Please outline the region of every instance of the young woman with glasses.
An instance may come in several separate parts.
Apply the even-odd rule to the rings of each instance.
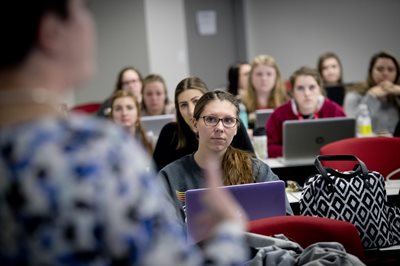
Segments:
[[[163,168],[159,174],[176,208],[178,215],[183,223],[185,219],[184,208],[184,196],[186,191],[190,189],[203,188],[205,185],[202,170],[205,168],[206,160],[211,160],[220,166],[223,176],[223,185],[231,185],[260,182],[279,180],[278,176],[273,173],[268,165],[258,159],[251,153],[237,149],[231,146],[232,139],[237,134],[239,125],[239,108],[238,101],[232,94],[219,90],[205,93],[198,101],[195,107],[193,117],[191,121],[198,137],[199,143],[198,148],[194,153],[187,155]],[[286,208],[287,213],[292,214],[291,208],[287,200]]]
[[[197,150],[198,146],[198,139],[196,138],[195,129],[192,124],[191,119],[192,121],[195,106],[202,95],[204,95],[208,90],[208,88],[204,81],[197,77],[193,76],[182,79],[177,85],[174,98],[176,113],[176,121],[165,125],[159,135],[153,154],[153,159],[158,170],[160,170],[170,163],[186,155],[191,154]],[[245,127],[241,126],[232,141],[232,146],[244,150],[255,153]]]

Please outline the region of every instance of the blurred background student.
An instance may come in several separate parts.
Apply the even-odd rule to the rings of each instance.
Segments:
[[[201,169],[204,168],[206,159],[212,159],[222,171],[223,176],[222,181],[224,185],[232,185],[279,180],[278,176],[273,173],[269,166],[262,161],[258,159],[251,153],[237,149],[231,146],[233,138],[237,133],[240,126],[239,121],[239,105],[237,99],[231,94],[222,90],[217,90],[208,92],[201,97],[196,104],[193,116],[191,120],[192,125],[198,137],[199,143],[198,148],[191,154],[186,155],[163,168],[159,173],[160,178],[164,183],[167,191],[175,205],[176,211],[181,219],[181,223],[185,222],[185,214],[184,210],[185,200],[185,192],[190,189],[204,188],[204,180]],[[294,214],[287,199],[286,200],[286,213]]]
[[[247,94],[243,97],[243,101],[249,114],[249,128],[254,128],[255,112],[258,109],[274,109],[283,104],[289,99],[277,64],[274,58],[268,55],[257,55],[254,59],[251,65],[251,68],[247,90]]]
[[[171,122],[163,127],[158,138],[153,155],[154,161],[158,170],[160,170],[170,163],[188,154],[191,154],[197,150],[198,146],[198,140],[195,129],[192,124],[193,115],[195,106],[202,95],[208,92],[208,88],[204,81],[197,77],[186,77],[177,84],[174,97],[176,112],[176,122]],[[251,152],[254,152],[250,139],[244,126],[240,126],[237,133],[232,142],[232,146],[244,150]]]
[[[95,69],[95,25],[85,0],[35,0],[22,3],[17,1],[0,1],[0,34],[6,41],[0,42],[0,173],[1,178],[0,193],[0,265],[203,265],[207,264],[228,265],[240,265],[248,258],[243,233],[246,218],[237,215],[236,210],[239,206],[228,193],[211,189],[205,199],[209,222],[214,225],[212,231],[213,235],[202,249],[189,245],[171,216],[172,206],[165,200],[159,181],[144,165],[150,159],[142,149],[127,132],[109,121],[88,116],[70,113],[68,117],[60,114],[59,107],[67,90],[79,87],[92,76]],[[220,177],[210,161],[205,167],[207,184],[213,188],[221,184]],[[18,22],[9,27],[17,16]]]
[[[228,80],[227,91],[236,96],[238,96],[239,99],[243,98],[246,93],[247,95],[247,89],[249,77],[249,74],[251,69],[251,65],[247,63],[243,62],[239,62],[241,63],[234,64],[229,67],[228,72]]]
[[[356,117],[358,112],[359,105],[362,103],[366,104],[368,107],[372,122],[372,128],[375,134],[393,135],[396,125],[400,117],[400,70],[398,61],[394,56],[386,52],[379,52],[371,57],[368,69],[368,76],[367,81],[350,87],[345,97],[344,105],[344,109],[347,115],[351,117]]]
[[[128,66],[121,69],[117,76],[115,87],[113,93],[121,90],[126,91],[134,95],[138,102],[141,104],[142,98],[142,88],[143,80],[142,75],[139,70],[132,66]],[[108,117],[111,110],[110,97],[103,102],[97,114],[98,116],[103,117]]]
[[[111,96],[111,109],[110,116],[111,120],[120,125],[125,129],[140,143],[141,143],[146,150],[149,154],[150,157],[153,152],[153,147],[151,139],[147,136],[145,131],[140,120],[140,106],[138,102],[135,97],[129,92],[122,90],[118,90]]]
[[[332,52],[327,52],[320,55],[317,62],[317,69],[322,79],[324,87],[324,94],[331,100],[342,106],[343,104],[344,96],[346,91],[345,86],[343,82],[343,68],[339,56]]]
[[[144,78],[143,82],[142,95],[143,96],[142,105],[141,115],[144,116],[171,114],[175,113],[175,108],[173,104],[169,102],[166,84],[164,80],[160,75],[156,74],[150,74]]]
[[[302,67],[295,71],[290,78],[291,84],[293,85],[292,92],[292,98],[290,101],[279,107],[272,113],[267,122],[266,129],[268,145],[267,151],[270,158],[280,157],[282,156],[283,134],[283,123],[287,120],[294,120],[313,119],[333,117],[341,117],[345,116],[341,106],[325,97],[322,92],[322,79],[316,70],[308,67]]]

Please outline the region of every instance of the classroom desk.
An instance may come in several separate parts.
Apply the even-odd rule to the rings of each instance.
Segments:
[[[271,158],[263,161],[270,166],[272,170],[281,180],[285,181],[292,180],[298,182],[302,187],[306,180],[310,175],[314,175],[318,173],[316,168],[313,163],[306,163],[295,165],[284,165],[279,159],[275,158]]]
[[[388,199],[389,203],[400,207],[400,193],[399,195],[400,187],[400,180],[389,180],[385,181],[385,186]],[[290,204],[295,215],[299,215],[300,211],[299,201],[301,196],[301,192],[286,192],[287,197]]]

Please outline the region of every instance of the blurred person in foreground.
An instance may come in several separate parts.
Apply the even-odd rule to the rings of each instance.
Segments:
[[[0,33],[7,42],[0,42],[0,177],[0,265],[199,265],[204,264],[239,265],[247,256],[242,236],[245,220],[236,214],[237,205],[229,194],[211,189],[205,200],[209,217],[215,225],[210,238],[202,250],[186,244],[183,234],[175,225],[172,207],[164,199],[160,185],[152,173],[146,170],[143,161],[149,160],[145,153],[127,132],[109,121],[72,113],[68,118],[61,115],[57,107],[66,89],[78,87],[92,75],[94,70],[94,46],[95,32],[94,23],[85,1],[81,0],[25,1],[23,9],[18,1],[2,1],[0,5]],[[219,185],[220,176],[211,161],[206,168],[208,184],[213,188]],[[8,23],[19,17],[19,22],[10,27]]]

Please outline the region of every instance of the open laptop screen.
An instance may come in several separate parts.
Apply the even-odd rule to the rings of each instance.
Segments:
[[[175,121],[175,114],[165,114],[163,115],[144,116],[140,118],[140,119],[143,126],[146,131],[149,132],[151,131],[154,136],[158,137],[161,131],[161,130],[167,123]]]
[[[303,120],[289,120],[284,122],[283,129],[283,164],[300,164],[307,163],[312,164],[315,158],[319,153],[319,151],[322,146],[335,141],[356,136],[356,126],[354,118],[342,117],[337,117],[333,118],[327,118]]]
[[[281,216],[286,214],[286,200],[285,184],[282,180],[263,182],[238,185],[226,186],[219,188],[229,190],[244,210],[249,220],[253,220],[275,216]],[[203,209],[201,197],[207,189],[203,188],[204,189],[194,189],[186,191],[186,208],[187,228],[189,241],[197,242],[204,239],[204,235],[202,235],[203,229],[196,218]]]

